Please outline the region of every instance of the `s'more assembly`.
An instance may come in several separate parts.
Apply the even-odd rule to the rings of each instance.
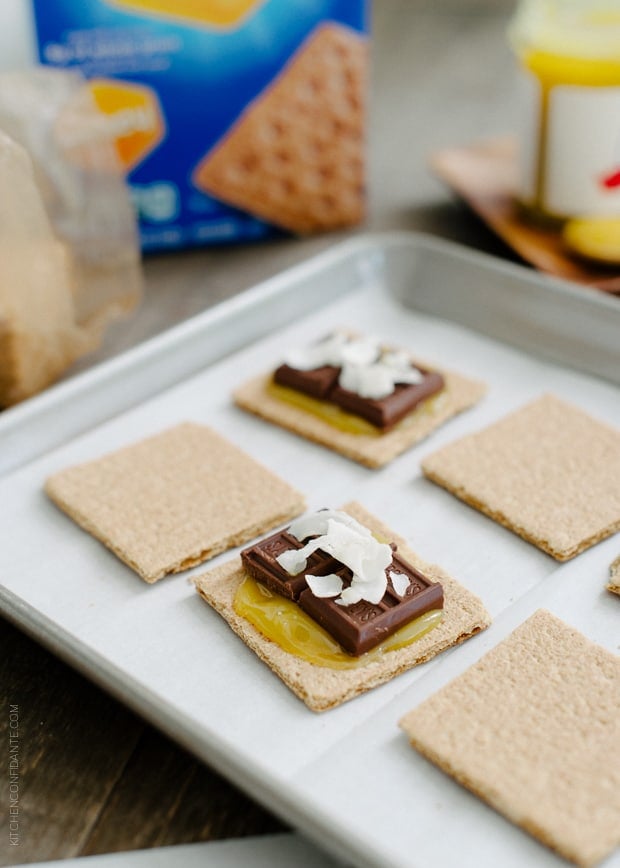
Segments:
[[[620,2],[605,0],[409,3],[357,0],[23,0],[26,16],[0,19],[0,522],[0,612],[6,619],[4,685],[8,703],[8,831],[0,865],[44,862],[145,848],[121,859],[166,864],[381,868],[620,867]],[[502,124],[513,136],[492,138]]]

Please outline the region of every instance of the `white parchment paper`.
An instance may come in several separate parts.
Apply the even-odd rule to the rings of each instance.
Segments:
[[[548,866],[560,861],[416,755],[396,726],[401,715],[477,659],[542,604],[607,648],[617,652],[620,644],[620,600],[604,590],[607,568],[620,549],[618,538],[605,541],[564,566],[423,479],[418,465],[425,454],[461,435],[480,428],[547,390],[616,425],[620,425],[619,390],[607,383],[528,356],[458,326],[404,309],[379,282],[358,290],[73,441],[0,481],[0,576],[5,588],[5,603],[38,636],[182,742],[342,857],[348,855],[356,865],[519,867],[527,861]],[[57,470],[128,444],[186,419],[209,424],[306,493],[309,507],[336,506],[355,498],[408,540],[421,557],[438,563],[483,599],[496,621],[487,632],[375,690],[322,716],[314,715],[255,657],[195,592],[188,578],[207,569],[203,566],[150,587],[51,504],[41,490],[46,477]],[[230,392],[238,383],[277,364],[287,348],[316,338],[338,325],[355,327],[411,349],[423,359],[486,380],[490,393],[479,406],[456,419],[383,470],[374,472],[248,415],[231,405]],[[620,853],[607,864],[620,867]]]

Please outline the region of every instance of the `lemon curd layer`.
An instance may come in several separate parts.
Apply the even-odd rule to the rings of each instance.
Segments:
[[[336,640],[302,610],[293,601],[271,591],[247,575],[236,592],[233,604],[236,613],[248,621],[267,638],[274,642],[285,651],[318,666],[337,669],[354,669],[379,659],[384,653],[406,647],[425,635],[440,623],[443,617],[443,610],[432,610],[409,622],[375,648],[356,658],[346,653]]]
[[[296,407],[312,415],[317,417],[339,430],[352,434],[380,437],[387,432],[358,416],[342,409],[331,402],[315,398],[291,388],[276,383],[271,379],[266,386],[267,393],[273,398]],[[445,388],[420,403],[406,416],[388,431],[392,431],[407,427],[416,419],[422,415],[431,415],[437,411],[446,400],[446,392]]]

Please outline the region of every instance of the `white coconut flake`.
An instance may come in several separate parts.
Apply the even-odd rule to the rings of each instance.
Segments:
[[[383,597],[387,587],[387,569],[392,562],[392,550],[390,546],[375,539],[369,530],[347,514],[336,510],[322,510],[296,520],[287,531],[299,541],[312,537],[300,550],[292,549],[280,554],[275,560],[291,575],[297,575],[306,569],[308,557],[319,548],[352,570],[351,586],[343,591],[342,586],[332,594],[324,596],[334,596],[342,591],[337,603],[344,605],[350,605],[363,599],[376,605]],[[316,580],[326,577],[314,577],[311,583],[306,575],[310,589],[315,593],[313,586]]]
[[[321,341],[292,351],[284,358],[287,365],[299,370],[310,370],[328,365],[339,367],[342,365],[343,358],[342,354],[345,347],[349,346],[351,339],[345,332],[336,331]]]
[[[361,397],[377,400],[392,394],[397,384],[420,384],[425,377],[412,363],[407,353],[402,350],[382,350],[379,341],[374,337],[352,337],[341,331],[337,331],[317,343],[290,352],[285,360],[288,365],[302,371],[310,370],[329,365],[341,368],[339,384],[342,388],[355,393]]]
[[[412,362],[407,352],[400,350],[391,350],[383,353],[381,357],[380,362],[395,372],[394,376],[398,377],[397,382],[418,383],[422,382],[424,378],[423,374]]]
[[[400,369],[405,369],[411,366],[411,361],[406,351],[402,350],[385,350],[381,357],[381,362],[389,367]]]
[[[378,340],[373,337],[364,337],[351,340],[342,347],[341,352],[341,365],[349,364],[366,366],[376,361],[380,354],[380,346]]]
[[[379,399],[386,397],[394,391],[396,384],[420,384],[424,378],[422,372],[413,366],[406,355],[394,352],[385,354],[378,360],[370,364],[344,364],[339,377],[339,384],[342,388],[355,393],[364,398]]]
[[[398,596],[403,597],[405,594],[411,582],[409,576],[401,572],[391,570],[388,574],[395,592]]]
[[[300,541],[306,539],[311,536],[322,535],[326,534],[328,530],[328,522],[331,520],[342,524],[353,529],[358,533],[372,538],[371,532],[352,517],[343,511],[331,509],[323,509],[316,512],[299,518],[292,522],[288,530],[290,534]]]
[[[300,550],[291,549],[285,551],[276,557],[276,560],[285,571],[291,575],[297,575],[305,568],[307,559],[304,555],[300,555]]]
[[[314,595],[319,598],[329,598],[337,596],[342,592],[343,586],[341,578],[335,574],[330,574],[323,576],[318,576],[307,574],[305,577],[308,586]]]
[[[422,372],[415,368],[409,367],[408,368],[395,370],[394,380],[395,384],[410,384],[414,385],[422,383],[424,379]]]
[[[339,377],[339,384],[342,388],[357,394],[362,398],[379,399],[386,397],[394,391],[394,370],[379,363],[374,363],[369,365],[358,365],[344,364]]]
[[[293,549],[287,550],[276,557],[276,560],[289,575],[297,575],[307,568],[307,558],[321,546],[321,541],[323,537],[311,540],[301,549]]]
[[[359,602],[362,600],[362,596],[360,592],[352,586],[342,591],[341,596],[335,600],[336,604],[343,606],[348,606]]]

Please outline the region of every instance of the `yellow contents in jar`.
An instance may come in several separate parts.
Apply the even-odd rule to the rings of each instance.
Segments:
[[[378,659],[385,653],[408,646],[425,635],[442,621],[443,610],[431,610],[405,625],[375,648],[356,658],[346,653],[335,639],[292,601],[279,595],[247,576],[240,585],[235,595],[233,606],[236,613],[248,621],[267,638],[273,641],[284,650],[315,665],[337,669],[347,669],[358,668]]]
[[[272,397],[299,408],[323,420],[336,429],[353,434],[378,437],[387,432],[361,417],[344,410],[331,402],[312,397],[296,390],[276,383],[271,379],[266,386],[267,393]],[[433,414],[445,400],[446,390],[442,390],[426,399],[416,406],[412,411],[393,427],[390,431],[405,427],[422,414]]]
[[[613,59],[574,56],[554,53],[542,50],[532,50],[524,53],[521,59],[525,66],[537,76],[542,86],[548,88],[561,84],[572,84],[586,86],[613,86],[620,85],[620,57]]]

